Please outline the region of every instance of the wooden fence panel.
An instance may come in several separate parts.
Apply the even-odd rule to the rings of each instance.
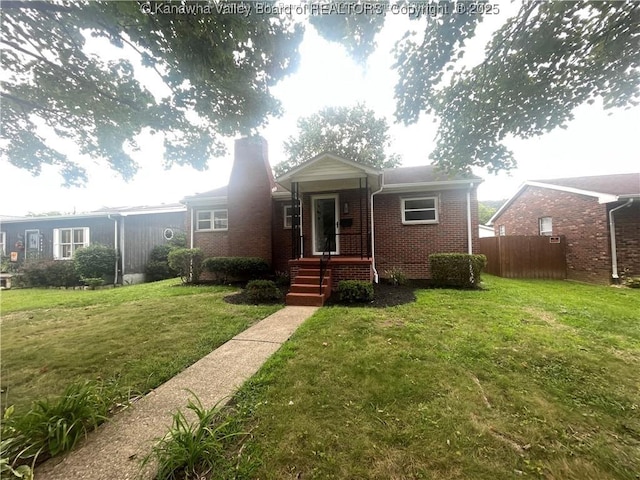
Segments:
[[[566,242],[564,236],[555,237],[543,236],[499,236],[480,238],[480,253],[487,255],[487,265],[486,272],[495,275],[508,278],[535,278],[562,279],[566,278]]]

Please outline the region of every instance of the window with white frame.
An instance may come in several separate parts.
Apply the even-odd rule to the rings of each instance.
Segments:
[[[290,205],[284,205],[283,211],[284,225],[284,229],[291,229],[292,227],[292,206]]]
[[[65,260],[71,259],[74,253],[79,249],[89,245],[90,240],[89,229],[88,227],[81,227],[77,228],[66,228],[54,229],[53,234],[53,253],[54,259]]]
[[[542,217],[540,218],[539,219],[539,234],[548,236],[552,235],[552,218],[550,217]]]
[[[402,222],[405,224],[413,224],[436,223],[438,222],[438,197],[421,197],[419,198],[406,198],[402,199]]]
[[[0,232],[0,249],[1,247],[0,253],[1,255],[5,255],[7,254],[6,243],[6,233],[4,232]]]
[[[505,225],[499,225],[499,236],[505,236],[506,234],[506,230]]]
[[[218,210],[201,210],[197,211],[196,224],[196,231],[205,231],[228,230],[228,213],[227,209],[220,209]]]

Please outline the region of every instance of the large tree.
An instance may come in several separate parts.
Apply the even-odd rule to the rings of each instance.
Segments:
[[[404,5],[419,33],[407,33],[395,46],[395,67],[399,80],[395,90],[397,120],[409,124],[417,122],[424,114],[433,114],[440,120],[436,147],[431,156],[437,164],[447,169],[467,169],[473,165],[488,167],[489,171],[508,170],[517,165],[512,153],[503,142],[510,137],[530,138],[566,125],[573,117],[574,109],[583,104],[601,100],[605,108],[635,106],[640,99],[640,1],[523,1],[517,13],[495,32],[486,50],[484,60],[473,67],[465,63],[465,53],[475,38],[477,26],[488,16],[499,14],[505,2],[427,2],[410,0]],[[381,28],[377,15],[365,16],[352,26],[335,15],[322,21],[329,26],[320,32],[329,40],[347,41],[347,50],[353,54],[367,54],[368,50],[359,44],[370,41]]]
[[[390,168],[398,165],[400,160],[399,156],[388,152],[391,142],[388,123],[384,117],[376,117],[375,112],[360,104],[354,107],[329,107],[307,117],[300,118],[297,123],[298,132],[290,137],[285,141],[284,148],[287,159],[275,166],[276,175],[279,176],[321,153],[333,153],[346,159],[377,168]]]
[[[279,103],[270,93],[269,88],[295,67],[302,28],[283,15],[243,15],[243,11],[229,12],[232,6],[218,2],[194,2],[90,1],[19,2],[2,1],[2,26],[1,38],[3,75],[0,93],[2,102],[2,140],[0,154],[13,164],[37,174],[46,164],[58,166],[69,185],[86,181],[86,169],[51,140],[51,132],[74,143],[81,153],[90,155],[94,160],[107,163],[126,178],[131,178],[137,167],[129,152],[136,147],[136,137],[144,130],[164,135],[166,164],[188,164],[203,170],[209,158],[225,153],[221,137],[252,133],[270,115],[281,113]],[[124,57],[135,55],[160,78],[168,94],[153,92],[138,77],[130,59],[108,61],[87,53],[86,43],[91,36],[106,39],[115,48],[130,47]]]

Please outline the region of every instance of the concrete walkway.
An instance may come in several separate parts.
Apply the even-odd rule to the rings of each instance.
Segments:
[[[185,411],[188,400],[193,397],[187,389],[195,393],[205,407],[210,408],[227,402],[238,388],[259,369],[268,358],[289,338],[299,325],[316,311],[317,307],[287,306],[249,328],[162,385],[102,426],[79,447],[61,460],[53,459],[37,468],[35,474],[35,480],[122,480],[152,477],[155,469],[152,464],[141,473],[140,461],[147,455],[155,441],[166,433],[172,422],[172,415],[179,409]]]

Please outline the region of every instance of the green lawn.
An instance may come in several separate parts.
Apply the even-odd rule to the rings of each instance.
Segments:
[[[154,388],[255,322],[277,310],[279,306],[252,306],[227,304],[222,298],[236,290],[229,287],[182,287],[176,279],[161,282],[97,291],[27,289],[3,291],[1,299],[1,353],[2,405],[15,404],[18,411],[24,410],[35,399],[59,395],[72,382],[80,380],[102,380],[139,393]]]
[[[476,479],[531,478],[588,480],[637,479],[640,468],[640,291],[557,281],[518,281],[487,276],[484,291],[418,290],[416,303],[386,309],[330,307],[318,311],[237,395],[236,416],[249,435],[228,455],[240,459],[235,472],[240,478],[285,479]],[[214,478],[229,478],[227,471]]]

